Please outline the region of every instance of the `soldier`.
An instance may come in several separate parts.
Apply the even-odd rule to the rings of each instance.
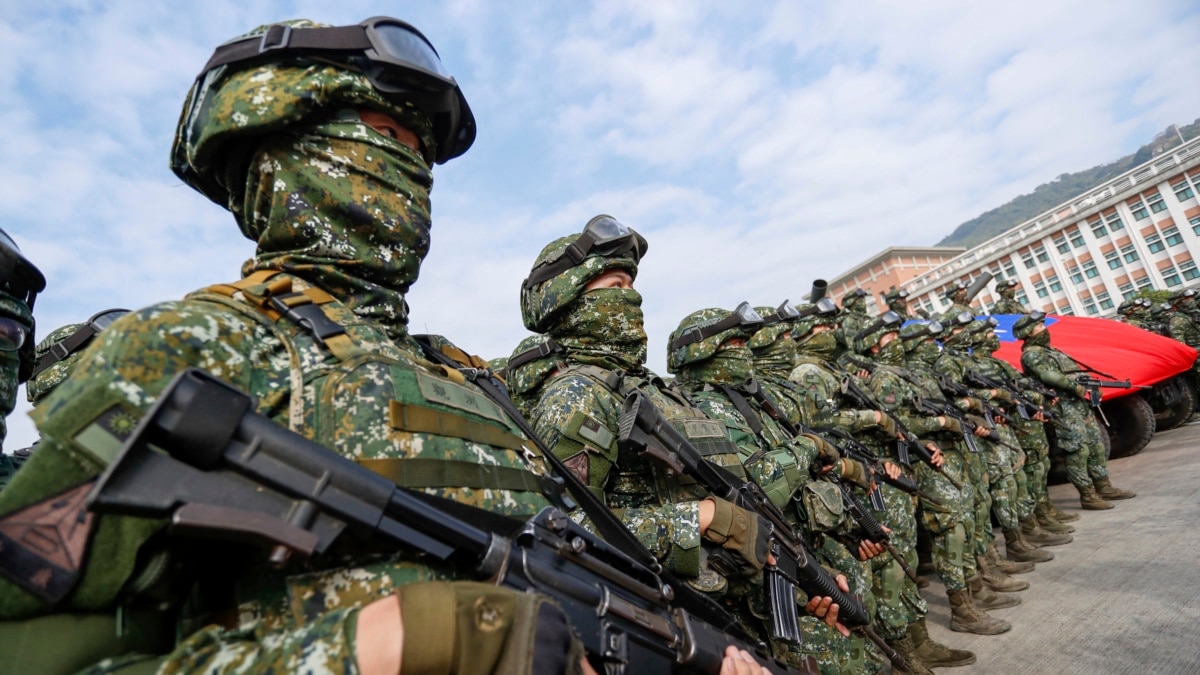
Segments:
[[[1024,314],[1027,310],[1022,304],[1015,299],[1016,290],[1020,285],[1018,281],[1013,279],[997,282],[996,290],[999,297],[992,309],[992,314]]]
[[[756,335],[765,322],[760,313],[744,302],[733,312],[716,308],[697,311],[684,318],[668,339],[668,371],[677,377],[676,382],[708,417],[723,422],[728,438],[737,445],[740,459],[750,479],[762,486],[771,501],[788,516],[793,526],[815,544],[817,535],[850,527],[840,509],[833,510],[826,505],[842,503],[835,485],[813,480],[809,473],[820,466],[849,481],[865,481],[865,469],[855,461],[837,457],[837,452],[818,436],[802,434],[794,437],[764,410],[759,385],[754,376],[753,355],[746,341]],[[801,617],[806,639],[801,645],[782,643],[775,645],[780,653],[794,650],[815,656],[823,673],[862,672],[865,663],[852,663],[848,641],[814,617]],[[868,540],[856,549],[856,554],[868,559],[883,550]],[[843,557],[824,560],[841,571]]]
[[[908,291],[903,289],[897,289],[893,285],[888,291],[881,294],[886,307],[903,318],[911,318],[911,313],[909,312],[907,299],[909,295]]]
[[[1068,355],[1050,346],[1050,335],[1044,323],[1046,314],[1036,311],[1023,316],[1014,323],[1013,336],[1023,341],[1021,362],[1024,372],[1059,391],[1061,396],[1053,414],[1062,424],[1056,431],[1058,446],[1065,453],[1068,477],[1079,493],[1082,509],[1098,510],[1114,508],[1108,500],[1133,498],[1136,494],[1113,487],[1107,469],[1103,442],[1099,434],[1104,433],[1089,406],[1087,389],[1070,378],[1071,374],[1086,372]]]
[[[969,299],[967,296],[969,285],[966,281],[959,280],[947,288],[943,296],[952,304],[942,315],[941,322],[944,326],[948,326],[952,319],[963,312],[974,313],[969,304]]]
[[[167,535],[162,522],[111,514],[85,516],[82,496],[174,374],[197,366],[254,395],[258,412],[336,452],[383,470],[480,464],[528,479],[483,485],[449,469],[450,481],[408,481],[409,488],[520,518],[551,503],[540,491],[546,472],[515,421],[468,386],[408,332],[406,294],[429,247],[431,166],[465,153],[474,137],[474,120],[457,84],[442,70],[436,51],[414,27],[381,16],[357,26],[330,28],[302,20],[265,26],[218,48],[184,104],[170,166],[183,181],[233,213],[242,232],[258,246],[241,279],[131,313],[101,334],[73,374],[33,411],[43,439],[38,450],[0,499],[6,533],[34,509],[64,509],[79,528],[70,544],[80,565],[74,591],[52,609],[39,581],[7,558],[0,603],[5,628],[29,636],[6,664],[19,671],[76,670],[110,655],[103,671],[136,666],[140,672],[413,672],[578,672],[582,653],[561,610],[542,596],[461,580],[455,568],[416,555],[351,546],[277,569],[251,560],[236,546],[199,545]],[[397,406],[423,412],[424,425],[390,414]],[[439,430],[466,420],[470,429],[451,436]],[[440,353],[455,351],[444,339],[430,337]],[[71,626],[79,640],[52,631],[54,626]]]
[[[1151,330],[1150,323],[1149,309],[1151,304],[1148,299],[1139,297],[1132,300],[1133,304],[1126,316],[1126,322],[1136,327]]]
[[[6,419],[15,407],[18,386],[30,378],[34,365],[34,322],[32,310],[37,294],[45,289],[45,279],[41,272],[22,255],[17,245],[4,230],[0,228],[0,276],[4,280],[0,287],[0,490],[6,485],[25,457],[3,453],[3,442],[7,432]]]
[[[838,315],[834,334],[837,339],[839,348],[838,353],[853,352],[853,338],[862,328],[871,322],[871,317],[867,314],[865,306],[866,291],[862,289],[854,289],[843,296],[842,303],[842,310]]]
[[[527,418],[532,418],[534,409],[540,399],[543,386],[554,374],[567,366],[565,350],[552,339],[538,334],[524,338],[506,361],[504,368],[504,376],[512,399],[522,414]]]
[[[763,622],[754,615],[749,590],[765,565],[766,521],[727,501],[711,496],[688,476],[679,476],[644,457],[622,452],[618,446],[619,419],[625,397],[640,390],[711,461],[745,477],[737,447],[726,436],[724,424],[708,418],[685,397],[645,367],[647,341],[641,308],[642,299],[632,285],[648,243],[641,235],[608,215],[592,217],[580,234],[558,238],[542,249],[521,288],[522,318],[526,328],[549,337],[565,351],[565,366],[548,377],[531,417],[537,434],[577,477],[607,504],[661,562],[694,588],[728,603],[749,631],[764,635]],[[711,547],[727,548],[738,569],[722,575],[706,563]],[[813,598],[808,607],[820,613],[822,598]],[[836,624],[836,611],[824,615],[828,625]]]

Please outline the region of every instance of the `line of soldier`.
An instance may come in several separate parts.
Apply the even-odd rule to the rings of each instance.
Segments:
[[[502,365],[511,398],[529,422],[480,396],[475,380],[492,376],[487,364],[438,336],[411,336],[405,297],[429,248],[431,167],[466,152],[476,133],[470,108],[423,34],[404,22],[379,16],[356,26],[328,27],[301,20],[264,26],[218,48],[185,101],[170,166],[184,182],[229,211],[258,249],[240,279],[134,312],[112,311],[55,332],[32,351],[32,299],[43,286],[10,256],[2,308],[19,333],[0,349],[15,375],[4,402],[38,369],[31,391],[41,442],[0,498],[0,671],[446,673],[638,672],[636,667],[584,652],[565,615],[549,598],[466,579],[454,566],[409,553],[351,544],[310,560],[266,561],[237,547],[174,536],[162,521],[86,510],[86,492],[177,372],[196,366],[253,395],[256,412],[419,492],[520,520],[555,502],[544,447],[669,571],[726,608],[781,661],[802,672],[814,657],[822,673],[884,672],[882,649],[841,625],[830,597],[800,598],[802,641],[773,640],[762,584],[771,530],[763,519],[618,443],[622,401],[639,391],[711,462],[760,488],[836,577],[842,590],[860,595],[902,673],[974,663],[975,655],[930,639],[915,573],[918,529],[933,537],[933,564],[948,590],[954,631],[998,635],[1012,626],[986,611],[1016,604],[1028,583],[1011,577],[1053,557],[1042,547],[1070,542],[1070,519],[1046,498],[1046,424],[1052,420],[1084,508],[1112,508],[1106,500],[1133,497],[1110,485],[1086,405],[1036,312],[1017,322],[1034,382],[996,359],[993,327],[959,311],[944,321],[904,325],[898,314],[867,318],[856,293],[840,309],[826,297],[810,304],[702,309],[685,317],[667,341],[668,382],[646,368],[647,340],[635,279],[649,243],[633,229],[603,214],[544,247],[519,289],[523,322],[533,332]],[[729,648],[719,670],[723,675],[767,673],[749,653]],[[1004,531],[1004,556],[993,542],[992,516]]]

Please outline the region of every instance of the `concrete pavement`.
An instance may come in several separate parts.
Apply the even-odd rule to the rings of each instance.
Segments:
[[[935,575],[928,575],[933,583],[922,592],[931,607],[927,620],[932,637],[948,645],[973,650],[979,659],[974,666],[939,670],[956,675],[979,673],[1071,673],[1090,674],[1157,673],[1174,675],[1200,672],[1200,424],[1192,424],[1160,434],[1138,455],[1109,462],[1114,485],[1138,493],[1135,499],[1116,502],[1116,508],[1106,511],[1081,511],[1076,491],[1069,485],[1050,486],[1051,497],[1060,510],[1082,513],[1071,544],[1047,548],[1057,557],[1051,562],[1039,564],[1034,572],[1021,575],[1032,587],[1020,593],[1022,605],[992,613],[1013,623],[1012,631],[995,637],[949,632],[949,608],[945,590]]]

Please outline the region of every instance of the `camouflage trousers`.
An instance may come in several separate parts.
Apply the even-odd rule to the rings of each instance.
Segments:
[[[965,558],[973,555],[964,523],[970,523],[970,532],[974,532],[974,496],[960,444],[942,443],[944,462],[943,471],[964,488],[960,491],[944,476],[923,464],[916,466],[917,482],[922,491],[937,500],[937,504],[922,498],[919,525],[930,533],[932,562],[939,577],[950,591],[966,589],[964,569]]]
[[[1049,468],[1049,446],[1044,423],[1033,420],[1018,420],[1014,426],[1020,445],[1026,454],[1026,460],[1023,469],[1030,498],[1035,505],[1048,498],[1047,483],[1047,476]]]
[[[1013,464],[1010,450],[998,444],[983,440],[979,445],[985,455],[991,500],[991,512],[1002,529],[1006,530],[1016,528],[1019,524],[1015,502],[1017,494],[1017,487],[1012,468]]]
[[[991,497],[989,476],[985,455],[987,451],[980,443],[980,452],[968,452],[964,454],[964,461],[974,494],[973,507],[973,525],[968,548],[972,550],[973,555],[967,555],[964,567],[968,577],[973,576],[977,569],[974,557],[986,555],[988,545],[994,540],[991,524]]]
[[[1094,479],[1108,477],[1107,465],[1103,440],[1100,434],[1105,432],[1100,426],[1087,403],[1079,399],[1065,397],[1060,400],[1055,413],[1057,418],[1062,424],[1056,428],[1056,435],[1059,448],[1063,451],[1068,479],[1077,488],[1090,488]]]
[[[833,568],[842,572],[847,578],[849,588],[851,593],[860,597],[870,616],[875,616],[876,606],[873,594],[870,564],[859,560],[841,543],[830,537],[823,537],[817,555]],[[856,631],[847,638],[837,635],[846,645],[846,659],[842,664],[842,673],[877,673],[882,665],[883,657],[869,640]],[[860,501],[866,502],[865,498],[860,495]]]
[[[885,639],[902,639],[907,633],[907,625],[924,617],[928,610],[927,604],[920,596],[915,584],[906,576],[900,564],[890,555],[882,555],[872,559],[873,590],[876,601],[877,632]],[[914,498],[886,483],[879,486],[885,507],[882,512],[870,507],[874,516],[891,530],[891,542],[898,553],[913,570],[917,567],[915,504]]]
[[[1018,520],[1023,520],[1031,516],[1036,503],[1032,498],[1027,476],[1024,470],[1024,465],[1029,460],[1014,427],[1003,425],[998,428],[1002,440],[1020,451],[1009,450],[1009,455],[1015,488],[1013,495],[1013,504]]]

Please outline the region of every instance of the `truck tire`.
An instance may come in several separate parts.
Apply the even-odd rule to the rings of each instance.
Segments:
[[[1163,431],[1175,428],[1186,422],[1191,416],[1195,408],[1196,400],[1195,392],[1190,385],[1182,388],[1182,395],[1173,404],[1155,412],[1156,431]]]
[[[1111,457],[1115,458],[1135,455],[1149,443],[1155,431],[1155,415],[1149,404],[1139,394],[1132,394],[1103,404],[1103,410],[1110,424],[1109,431],[1111,442]]]

